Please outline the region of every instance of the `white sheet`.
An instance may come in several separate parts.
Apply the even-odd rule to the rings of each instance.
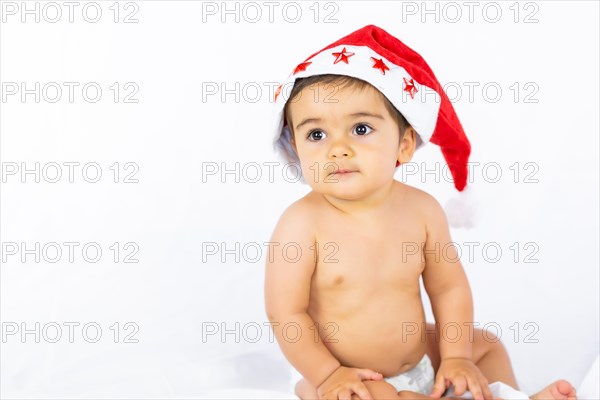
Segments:
[[[600,399],[600,372],[599,370],[600,356],[597,356],[590,369],[577,390],[577,394],[579,399]]]

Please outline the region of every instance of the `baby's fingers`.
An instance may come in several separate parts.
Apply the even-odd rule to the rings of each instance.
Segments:
[[[356,369],[358,376],[361,380],[379,380],[383,379],[383,375],[379,373],[369,369]]]
[[[439,398],[442,396],[446,389],[446,381],[444,376],[440,374],[437,375],[433,390],[430,396],[434,398]]]
[[[455,395],[460,396],[464,394],[467,389],[467,382],[464,376],[456,376],[451,379],[451,381],[454,386],[454,391]]]
[[[337,399],[342,400],[351,400],[352,396],[352,391],[347,389],[339,392],[338,395]]]
[[[362,400],[374,400],[367,388],[364,384],[360,383],[353,387],[354,391],[359,397]]]
[[[492,400],[494,399],[491,397],[485,397],[485,399],[484,398],[483,390],[478,380],[471,377],[467,376],[468,385],[468,389],[471,393],[474,400]]]
[[[471,393],[474,400],[493,400],[495,399],[490,389],[489,390],[488,382],[486,378],[482,376],[478,378],[477,377],[467,376],[466,378],[468,382],[468,389]]]
[[[495,398],[488,385],[488,383],[486,379],[484,377],[483,381],[480,381],[481,386],[483,393],[484,399],[487,400],[502,400],[500,399],[495,399]]]

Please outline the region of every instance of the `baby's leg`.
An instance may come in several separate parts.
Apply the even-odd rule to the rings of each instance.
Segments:
[[[431,400],[433,399],[429,396],[424,395],[419,393],[407,391],[402,391],[398,392],[398,399],[407,400],[422,400],[426,399]],[[463,400],[462,398],[448,397],[442,397],[442,398],[438,400]]]
[[[506,384],[517,390],[519,390],[508,353],[499,338],[489,332],[484,335],[481,329],[475,328],[473,334],[473,341],[472,345],[473,357],[473,361],[490,383],[498,381]],[[532,399],[557,399],[576,398],[576,390],[568,381],[560,380],[549,385],[537,393],[531,396]],[[436,341],[435,330],[435,325],[427,322],[427,353],[432,363],[433,368],[436,374],[440,364],[439,341]]]
[[[518,386],[516,380],[508,354],[500,339],[490,332],[486,332],[485,337],[483,330],[476,328],[473,331],[472,353],[473,351],[473,361],[490,383],[500,381],[518,390]],[[427,322],[426,327],[427,331],[426,340],[427,344],[426,351],[431,361],[436,375],[440,364],[439,341],[435,333],[435,325]]]
[[[385,381],[377,381],[367,380],[363,382],[367,388],[373,399],[378,400],[390,400],[407,399],[410,397],[400,397],[398,393],[410,393],[408,392],[398,392],[396,388],[391,384]],[[350,400],[359,400],[359,395],[353,394]],[[424,395],[422,398],[427,398]],[[420,399],[421,397],[416,397]]]
[[[295,394],[302,400],[318,400],[318,396],[317,391],[307,380],[303,378],[296,384],[295,389]]]
[[[399,391],[391,384],[385,381],[363,381],[373,399],[378,400],[431,400],[433,399],[429,396],[406,390]],[[439,400],[464,400],[462,399],[443,397]],[[360,400],[357,394],[353,394],[350,400]]]
[[[391,399],[395,400],[400,399],[412,399],[413,397],[400,397],[395,387],[386,381],[377,381],[365,380],[364,383],[372,397],[376,400],[384,400]],[[318,395],[316,390],[309,382],[302,378],[296,385],[295,390],[295,394],[303,400],[318,400]],[[359,400],[359,395],[353,394],[351,398],[353,400]],[[421,396],[414,399],[429,398],[426,396],[420,395],[413,393],[415,395]],[[404,393],[412,393],[410,392],[401,392]]]

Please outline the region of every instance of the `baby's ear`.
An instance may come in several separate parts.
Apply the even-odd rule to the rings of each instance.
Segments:
[[[410,126],[405,129],[404,133],[400,142],[399,150],[398,159],[402,164],[410,161],[413,155],[416,148],[416,131]]]

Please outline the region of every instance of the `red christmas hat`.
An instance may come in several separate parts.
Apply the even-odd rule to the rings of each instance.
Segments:
[[[283,89],[290,93],[296,79],[315,75],[332,74],[351,76],[368,82],[386,96],[389,100],[417,132],[417,148],[421,147],[425,141],[439,145],[452,174],[456,189],[462,192],[467,182],[467,164],[471,148],[460,122],[451,103],[431,69],[420,55],[384,30],[374,25],[367,25],[315,53],[296,66],[293,71],[275,92],[275,107],[277,115],[277,126],[275,130],[274,146],[289,162],[299,162],[290,142],[291,134],[284,118],[283,112],[287,97],[281,93]]]

